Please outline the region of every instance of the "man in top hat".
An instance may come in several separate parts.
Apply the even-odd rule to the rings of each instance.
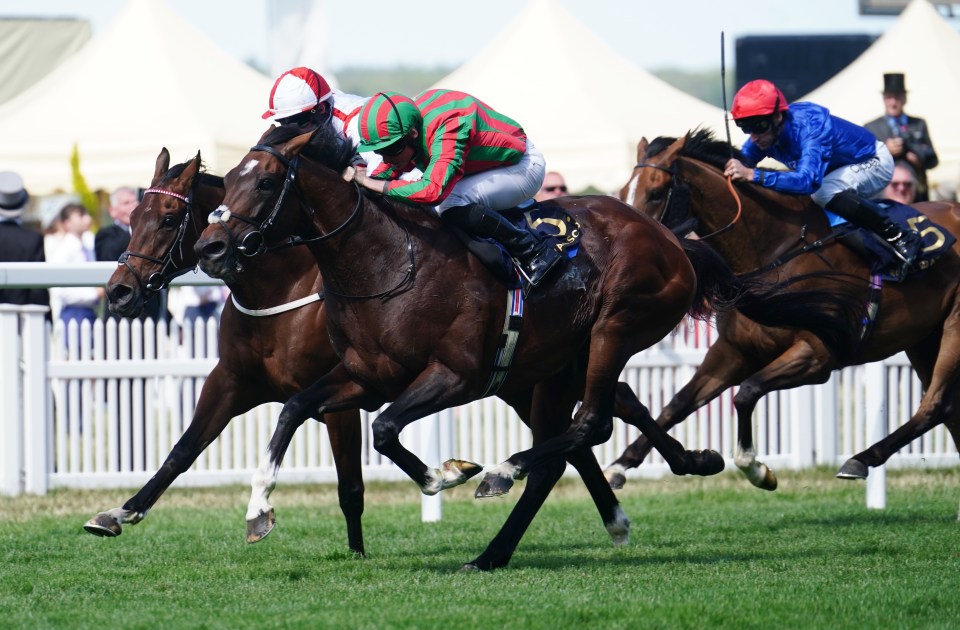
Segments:
[[[929,197],[926,171],[937,166],[938,158],[929,136],[927,125],[924,119],[905,115],[903,109],[908,97],[903,73],[886,73],[884,77],[883,99],[886,114],[866,124],[866,128],[887,145],[895,160],[905,160],[915,169],[917,180],[917,192],[916,201],[926,201]]]
[[[21,216],[28,203],[29,196],[23,185],[22,177],[13,172],[5,171],[0,173],[0,262],[45,262],[43,238],[39,232],[23,226],[21,222]],[[12,289],[0,288],[0,303],[23,305],[30,304],[49,306],[49,294],[46,288],[22,288]]]

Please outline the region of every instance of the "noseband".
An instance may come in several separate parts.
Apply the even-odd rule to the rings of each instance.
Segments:
[[[178,259],[183,260],[182,247],[182,242],[189,224],[193,206],[193,187],[191,187],[190,194],[186,196],[169,190],[158,188],[150,188],[143,194],[161,194],[173,197],[185,203],[186,209],[180,223],[176,236],[162,258],[157,258],[138,252],[128,250],[123,252],[118,259],[118,265],[123,265],[134,275],[141,290],[147,299],[168,285],[170,281],[190,271],[192,267],[180,268],[174,260],[174,251],[180,248],[181,252]],[[150,274],[145,282],[140,274],[129,262],[130,258],[140,258],[151,262],[159,266],[159,270]]]
[[[220,224],[226,229],[225,223],[232,218],[253,226],[253,230],[244,235],[239,244],[234,245],[235,249],[246,256],[251,257],[267,251],[265,233],[272,226],[285,202],[287,194],[295,183],[300,154],[289,160],[281,153],[269,145],[259,144],[251,147],[250,152],[259,151],[269,153],[287,167],[287,172],[280,194],[273,208],[264,220],[259,222],[253,218],[232,214],[229,209],[222,207],[211,212],[207,219],[210,224]],[[309,238],[291,236],[288,241],[272,249],[297,245],[324,240],[333,237],[342,231],[358,216],[363,204],[358,186],[358,197],[356,206],[345,222],[329,233]],[[232,233],[226,230],[231,243],[235,243]],[[309,215],[313,214],[313,209],[306,206]]]

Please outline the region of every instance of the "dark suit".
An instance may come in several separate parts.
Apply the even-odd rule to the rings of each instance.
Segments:
[[[904,139],[905,150],[915,153],[921,161],[921,168],[915,168],[917,177],[917,194],[916,201],[926,201],[929,197],[926,170],[932,169],[938,165],[938,157],[932,145],[926,123],[924,119],[906,116],[906,125],[892,124],[886,115],[869,122],[866,126],[879,140],[884,141],[891,138],[900,137]],[[893,156],[897,159],[905,159],[904,156]]]
[[[119,225],[114,224],[102,228],[98,231],[95,237],[94,247],[96,260],[116,262],[120,256],[127,250],[132,235],[124,228]],[[159,322],[161,313],[165,314],[165,319],[170,319],[165,313],[166,289],[154,295],[144,304],[144,316],[152,318],[155,322]]]
[[[23,226],[14,221],[5,220],[0,222],[0,262],[45,262],[43,237],[39,232]],[[49,291],[44,288],[24,288],[22,289],[0,289],[0,303],[16,304],[20,305],[31,304],[49,306]]]

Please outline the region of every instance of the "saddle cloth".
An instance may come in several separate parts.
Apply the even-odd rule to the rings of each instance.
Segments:
[[[500,211],[502,215],[516,227],[530,231],[540,238],[552,241],[561,252],[565,253],[568,258],[573,258],[577,253],[581,235],[581,227],[575,219],[558,206],[543,206],[532,199],[514,208]],[[492,239],[467,237],[465,243],[508,288],[521,288],[522,279],[515,269],[515,263],[504,247]],[[496,251],[496,255],[491,252]]]
[[[839,237],[845,243],[862,255],[871,265],[872,272],[881,276],[884,280],[898,282],[915,275],[929,268],[941,255],[952,247],[956,239],[948,230],[933,222],[925,215],[914,208],[891,200],[880,200],[880,205],[887,209],[889,218],[903,230],[912,229],[920,233],[922,244],[921,251],[911,270],[905,278],[898,275],[902,262],[893,251],[890,244],[874,233],[850,224],[842,224],[851,231]]]

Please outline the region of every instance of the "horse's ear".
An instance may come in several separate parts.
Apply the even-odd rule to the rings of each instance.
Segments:
[[[637,145],[637,163],[642,162],[647,149],[649,145],[648,141],[645,137],[641,137],[641,138]]]
[[[163,147],[156,161],[154,177],[155,181],[169,169],[170,155],[166,147]]]
[[[286,157],[291,158],[295,155],[299,154],[303,147],[310,142],[313,137],[315,132],[311,131],[299,135],[287,142],[283,147],[282,151]]]
[[[199,171],[201,163],[201,158],[199,150],[194,159],[187,165],[182,174],[181,177],[191,182],[196,176]]]

